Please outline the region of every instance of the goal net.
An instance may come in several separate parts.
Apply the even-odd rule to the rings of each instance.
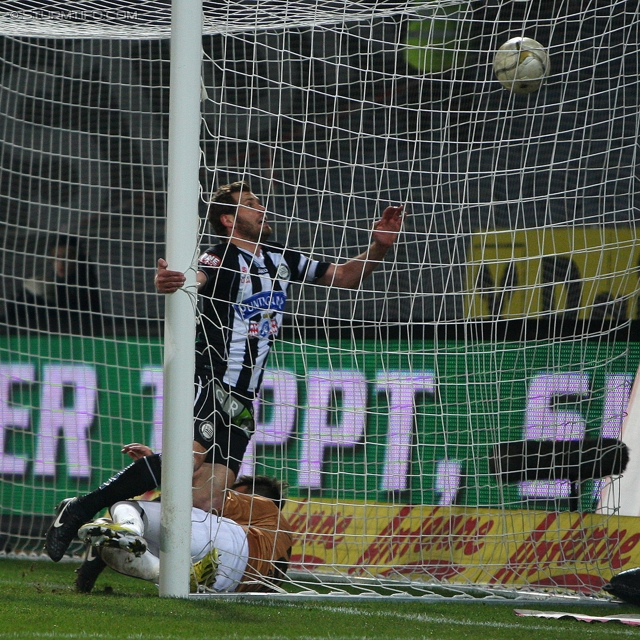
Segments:
[[[304,284],[292,291],[256,404],[257,427],[240,473],[274,476],[289,483],[286,515],[296,533],[292,561],[282,593],[430,595],[565,594],[607,597],[602,588],[614,573],[640,564],[640,503],[620,482],[620,465],[601,462],[620,453],[619,438],[631,443],[640,424],[625,418],[640,353],[638,337],[638,170],[640,10],[635,2],[434,1],[287,2],[260,0],[254,3],[204,3],[201,164],[202,250],[219,241],[205,222],[208,201],[218,185],[245,179],[266,207],[277,241],[322,261],[343,262],[366,249],[374,223],[389,204],[404,204],[406,214],[400,238],[381,266],[354,291]],[[168,120],[170,7],[166,2],[30,2],[6,1],[0,11],[0,301],[0,553],[20,557],[42,554],[43,536],[60,499],[92,490],[126,464],[121,446],[136,441],[161,449],[163,298],[154,291],[155,260],[164,255]],[[524,96],[507,91],[493,76],[492,59],[499,46],[516,35],[536,39],[550,54],[550,72],[540,89]],[[628,474],[637,464],[632,446]]]

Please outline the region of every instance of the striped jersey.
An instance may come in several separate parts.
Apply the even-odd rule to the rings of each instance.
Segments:
[[[295,281],[312,283],[326,273],[330,263],[315,261],[296,251],[285,248],[277,244],[262,245],[260,257],[229,243],[223,243],[207,249],[199,258],[197,269],[207,275],[206,283],[199,288],[199,318],[196,341],[196,367],[211,370],[214,377],[242,396],[252,400],[259,391],[268,355],[281,324],[290,282]]]

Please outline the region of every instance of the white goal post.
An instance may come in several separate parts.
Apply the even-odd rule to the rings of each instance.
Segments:
[[[539,3],[534,0],[483,2],[471,0],[216,3],[203,2],[199,169],[200,251],[218,242],[206,222],[206,206],[218,185],[245,179],[266,205],[276,241],[320,260],[342,262],[366,248],[373,225],[388,204],[403,204],[407,213],[399,241],[376,272],[353,291],[304,284],[290,293],[285,319],[272,351],[256,406],[258,422],[240,473],[274,476],[290,484],[285,513],[296,532],[291,568],[279,591],[286,594],[548,597],[554,595],[607,598],[602,588],[614,573],[640,564],[640,522],[620,513],[619,468],[610,476],[586,463],[619,437],[640,356],[638,292],[640,253],[637,228],[640,10],[633,1]],[[121,445],[138,441],[162,449],[165,300],[153,288],[156,259],[167,254],[181,226],[168,222],[171,3],[106,0],[85,3],[9,0],[0,10],[0,514],[0,555],[38,557],[55,505],[64,497],[86,493],[124,466]],[[551,72],[538,90],[521,96],[508,91],[493,76],[492,59],[499,46],[516,35],[534,38],[548,50]],[[541,463],[550,445],[552,464]]]

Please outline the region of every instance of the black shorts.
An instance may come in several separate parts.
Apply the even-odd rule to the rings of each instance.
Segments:
[[[205,372],[196,372],[195,381],[194,426],[194,440],[204,447],[206,451],[204,462],[226,465],[237,477],[250,437],[255,429],[252,401],[234,394]]]

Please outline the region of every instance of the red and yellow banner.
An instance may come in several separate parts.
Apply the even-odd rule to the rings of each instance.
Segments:
[[[447,507],[347,504],[336,505],[326,501],[292,501],[287,505],[286,512],[297,534],[291,566],[326,574],[339,574],[356,577],[399,578],[425,582],[442,581],[455,584],[522,585],[552,588],[561,587],[588,593],[598,592],[616,572],[640,566],[640,518],[569,512],[509,511]]]

